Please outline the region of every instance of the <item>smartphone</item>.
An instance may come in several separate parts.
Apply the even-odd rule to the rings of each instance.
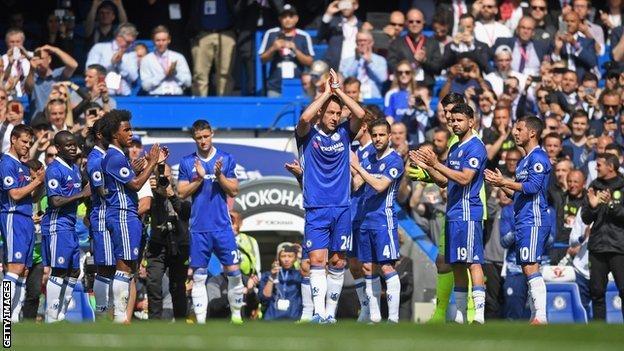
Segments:
[[[20,107],[19,105],[14,103],[14,104],[11,105],[11,111],[17,114],[21,113],[20,112]]]
[[[556,67],[554,68],[553,69],[553,73],[558,74],[562,74],[566,72],[567,72],[568,69],[565,67]]]
[[[462,33],[462,35],[465,31],[465,27],[463,25],[459,25],[458,28],[458,33]]]
[[[12,51],[13,59],[15,60],[19,60],[20,56],[20,49],[17,47],[13,47]]]
[[[98,75],[98,83],[105,83],[105,76],[100,75],[99,77]]]
[[[585,88],[584,91],[586,95],[593,95],[595,92],[593,88],[589,87],[587,88]]]
[[[539,76],[531,76],[532,80],[532,82],[537,83],[537,82],[541,82],[542,81],[542,77],[538,75]]]
[[[87,116],[92,115],[96,116],[98,112],[98,109],[96,108],[91,108],[87,110],[86,113]]]
[[[353,7],[351,0],[341,0],[340,2],[339,0],[338,6],[339,10],[348,10],[352,9],[352,5]]]

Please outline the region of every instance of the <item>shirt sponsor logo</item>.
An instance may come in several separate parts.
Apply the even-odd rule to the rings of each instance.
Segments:
[[[341,152],[345,150],[344,143],[342,142],[340,142],[329,146],[325,146],[319,145],[320,150],[324,152]]]

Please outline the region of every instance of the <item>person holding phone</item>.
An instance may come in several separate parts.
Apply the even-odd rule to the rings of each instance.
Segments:
[[[25,93],[23,84],[31,68],[29,60],[33,53],[27,51],[24,47],[25,39],[25,33],[20,29],[13,28],[7,31],[5,35],[5,40],[7,51],[2,57],[2,61],[4,69],[4,74],[1,81],[10,85],[11,87],[10,95],[17,97],[22,97]]]
[[[302,311],[302,306],[301,285],[303,278],[300,272],[294,265],[297,260],[298,250],[297,246],[293,245],[284,245],[279,251],[276,259],[272,264],[270,272],[263,273],[259,286],[259,299],[267,307],[263,318],[266,320],[277,320],[281,319],[298,320]]]
[[[152,34],[152,38],[155,48],[154,52],[148,54],[141,60],[140,72],[142,88],[150,95],[183,95],[185,89],[190,88],[192,79],[190,70],[187,62],[183,55],[177,52],[168,49],[171,42],[171,36],[167,27],[161,25],[153,29]]]
[[[338,68],[341,62],[347,58],[355,56],[356,42],[356,36],[358,32],[363,26],[363,22],[358,19],[355,14],[359,7],[359,0],[335,0],[330,3],[325,12],[318,30],[317,38],[323,41],[327,41],[328,47],[325,59],[331,68]]]

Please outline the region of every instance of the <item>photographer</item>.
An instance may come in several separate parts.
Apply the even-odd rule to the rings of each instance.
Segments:
[[[261,301],[267,306],[264,316],[264,320],[274,320],[283,319],[298,320],[301,314],[302,310],[301,283],[303,278],[299,270],[294,267],[297,258],[298,248],[293,245],[286,245],[279,250],[277,259],[272,264],[271,271],[263,274],[259,287],[259,296]]]
[[[428,89],[424,86],[417,86],[413,93],[408,98],[408,109],[407,114],[403,117],[402,121],[407,127],[408,140],[410,146],[414,146],[419,145],[425,141],[425,132],[429,125],[429,120],[434,117],[434,112],[430,107],[431,100]]]
[[[162,319],[163,303],[162,282],[163,276],[168,268],[169,288],[172,298],[174,317],[178,320],[184,320],[187,313],[187,305],[185,283],[188,267],[187,260],[189,256],[189,235],[188,230],[191,207],[190,202],[181,200],[175,193],[173,189],[171,173],[171,167],[163,163],[156,168],[155,173],[150,179],[150,185],[154,195],[150,211],[151,215],[151,236],[146,250],[147,270],[147,291],[149,304],[148,309],[149,319]]]

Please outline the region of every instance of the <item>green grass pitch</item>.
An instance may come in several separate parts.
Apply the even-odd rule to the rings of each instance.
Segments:
[[[224,322],[210,322],[205,325],[189,325],[181,323],[136,322],[129,326],[115,325],[106,321],[100,321],[94,324],[70,324],[66,323],[51,325],[25,323],[12,326],[12,349],[17,350],[240,350],[336,351],[340,350],[375,351],[419,350],[435,351],[450,350],[466,351],[471,350],[485,351],[576,350],[624,350],[624,326],[603,324],[530,326],[524,323],[492,322],[482,326],[474,325],[465,326],[453,325],[423,325],[407,323],[396,325],[364,325],[351,322],[340,322],[336,325],[301,325],[279,322],[248,322],[240,327]]]

